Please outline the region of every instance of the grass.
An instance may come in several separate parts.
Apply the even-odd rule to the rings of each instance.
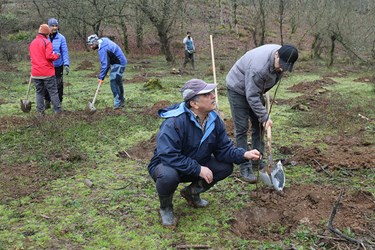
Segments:
[[[69,116],[54,117],[49,110],[46,121],[38,121],[35,117],[35,105],[30,114],[22,113],[19,107],[19,99],[23,99],[27,88],[24,82],[28,80],[28,62],[15,63],[18,72],[0,72],[0,87],[1,99],[6,103],[0,105],[0,118],[20,118],[20,122],[11,125],[0,133],[0,164],[10,168],[20,165],[29,165],[52,172],[56,178],[40,181],[45,183],[41,189],[28,195],[0,201],[0,249],[174,249],[176,245],[208,245],[214,249],[248,249],[252,247],[262,249],[283,249],[292,243],[297,250],[311,247],[316,240],[308,228],[299,228],[292,237],[281,242],[265,242],[244,240],[230,232],[230,222],[236,212],[252,200],[247,194],[255,187],[234,181],[233,177],[227,178],[202,196],[211,202],[209,209],[194,209],[187,207],[176,191],[174,199],[175,211],[180,220],[177,229],[162,228],[157,212],[159,206],[154,184],[147,172],[147,162],[118,158],[116,153],[148,139],[158,131],[161,120],[140,115],[140,111],[161,100],[179,102],[181,98],[179,91],[184,82],[194,77],[202,78],[212,82],[212,76],[206,76],[207,66],[210,60],[197,62],[198,71],[193,74],[178,76],[171,74],[162,57],[146,58],[151,65],[146,72],[161,75],[162,90],[146,91],[141,83],[125,85],[126,105],[126,116],[107,115],[91,120]],[[337,132],[334,126],[296,126],[311,116],[317,118],[317,114],[302,113],[292,110],[287,105],[275,105],[272,116],[275,126],[273,136],[275,145],[291,145],[298,143],[307,146],[313,145],[316,137]],[[95,78],[86,76],[99,68],[96,53],[72,53],[71,74],[64,78],[72,85],[65,88],[64,110],[83,111],[94,94],[97,82]],[[347,109],[355,110],[371,101],[373,91],[369,84],[357,84],[353,90],[352,81],[356,76],[349,76],[344,79],[340,78],[340,84],[330,86],[330,90],[341,94],[337,97]],[[313,183],[318,179],[328,183],[333,180],[320,176],[308,166],[296,166],[287,169],[287,186],[296,183]],[[284,79],[277,95],[281,100],[297,96],[286,89],[299,82],[319,79],[320,75],[316,73],[295,73]],[[355,174],[349,183],[357,188],[363,188],[375,193],[373,186],[374,171],[364,170]],[[112,106],[112,96],[107,79],[99,94],[96,106],[100,110]],[[229,104],[224,93],[220,92],[219,107],[230,118]],[[92,61],[95,65],[93,70],[78,71],[74,70],[82,60]],[[130,79],[139,74],[138,70],[131,68],[131,60],[124,77]],[[367,125],[368,135],[374,137],[374,123]],[[284,232],[282,225],[273,225],[268,230]],[[225,74],[218,74],[218,83],[224,86]],[[373,110],[366,110],[366,116],[374,118],[375,114]],[[346,180],[347,176],[337,176],[337,183]],[[35,100],[35,90],[31,89],[30,100]],[[332,123],[335,117],[333,109],[329,114]],[[88,187],[84,180],[90,180],[94,186]],[[363,175],[369,178],[361,183]]]

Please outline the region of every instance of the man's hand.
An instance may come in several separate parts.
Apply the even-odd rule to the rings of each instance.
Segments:
[[[66,75],[68,75],[70,71],[70,69],[68,65],[66,65],[65,64],[64,69],[66,73]]]
[[[267,121],[263,123],[263,125],[266,131],[270,126],[272,129],[272,125],[273,123],[271,119],[268,119]]]
[[[201,167],[200,175],[199,176],[203,178],[208,184],[212,182],[213,180],[213,174],[211,170],[208,167],[202,166]]]
[[[262,157],[261,153],[258,150],[254,149],[255,150],[246,151],[244,155],[244,158],[248,160],[260,160]]]
[[[103,84],[104,80],[98,79],[98,82],[101,86]]]

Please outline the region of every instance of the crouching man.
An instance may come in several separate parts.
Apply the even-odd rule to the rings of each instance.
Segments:
[[[192,79],[185,83],[182,89],[183,102],[166,108],[159,111],[159,115],[166,120],[162,123],[157,138],[157,146],[148,168],[149,173],[155,182],[160,202],[160,212],[162,224],[166,226],[173,226],[176,222],[173,211],[172,198],[180,182],[191,182],[191,184],[181,190],[180,194],[191,205],[197,208],[206,207],[209,202],[200,198],[200,194],[208,190],[218,182],[231,175],[233,168],[233,163],[240,164],[250,160],[258,160],[262,156],[258,150],[247,151],[241,148],[234,147],[226,132],[224,123],[215,112],[216,104],[214,90],[217,84],[209,84],[199,79]]]

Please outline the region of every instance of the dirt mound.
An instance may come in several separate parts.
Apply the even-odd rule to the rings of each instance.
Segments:
[[[309,165],[313,167],[318,171],[329,169],[331,170],[336,169],[353,169],[351,170],[367,168],[375,168],[375,148],[373,143],[364,139],[357,137],[333,136],[326,136],[323,140],[324,143],[328,145],[327,150],[321,150],[315,147],[303,148],[299,146],[288,147],[284,146],[279,151],[284,154],[289,154],[294,153],[284,162],[287,164]]]
[[[125,83],[144,83],[148,81],[148,78],[144,76],[141,75],[137,75],[135,76],[131,79],[125,79]]]
[[[166,100],[161,100],[153,105],[150,109],[146,109],[140,112],[143,115],[155,117],[159,117],[158,115],[158,111],[163,108],[165,108],[171,105],[171,102]]]
[[[128,150],[126,152],[122,151],[118,152],[117,156],[120,157],[125,158],[129,157],[136,160],[140,160],[145,162],[151,160],[151,157],[152,159],[154,152],[155,147],[156,149],[156,135],[155,133],[148,141],[144,141],[139,143]]]
[[[304,81],[294,85],[288,88],[288,90],[295,92],[306,93],[312,93],[326,85],[336,84],[337,82],[329,78],[323,78],[318,80],[312,81]]]
[[[340,191],[338,188],[330,186],[306,185],[295,185],[288,188],[284,189],[283,193],[279,194],[272,190],[266,188],[259,191],[258,198],[255,192],[252,194],[253,198],[253,202],[249,203],[247,207],[238,212],[235,219],[232,223],[231,230],[237,235],[245,239],[251,240],[255,239],[259,240],[278,241],[296,234],[298,230],[302,230],[305,226],[315,231],[315,233],[324,234],[333,206],[339,195]],[[368,219],[374,217],[375,200],[372,194],[367,192],[358,191],[353,193],[344,193],[342,198],[336,215],[333,221],[333,225],[342,231],[349,228],[354,233],[363,237],[369,237],[369,234],[375,230],[375,222]]]
[[[93,64],[92,62],[87,60],[83,60],[76,69],[77,71],[84,70],[88,70],[93,68]]]

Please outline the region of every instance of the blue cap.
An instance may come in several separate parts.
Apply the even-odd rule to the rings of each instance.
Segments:
[[[58,23],[57,19],[53,18],[50,18],[48,21],[48,26],[57,25],[58,25]]]

